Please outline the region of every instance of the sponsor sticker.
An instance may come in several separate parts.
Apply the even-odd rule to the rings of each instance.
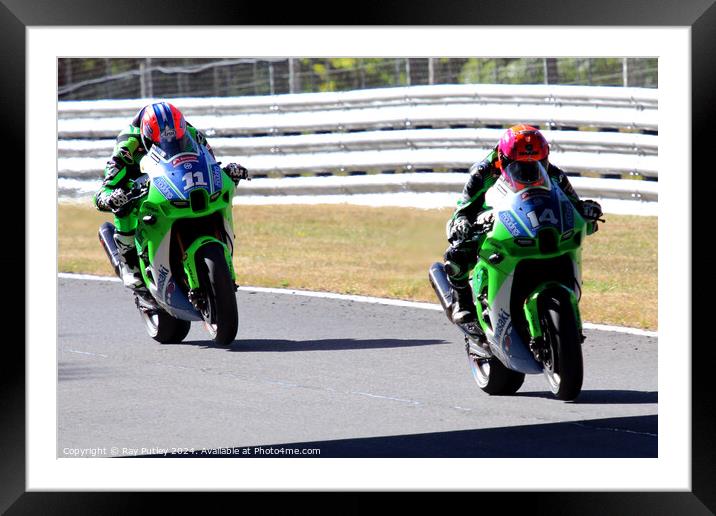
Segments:
[[[495,327],[495,335],[498,342],[501,340],[502,333],[505,328],[506,324],[510,318],[509,314],[503,309],[500,310],[497,323]]]
[[[154,179],[153,183],[156,188],[162,193],[167,200],[171,200],[176,198],[176,194],[171,188],[165,179],[161,177]]]
[[[212,174],[213,178],[214,190],[220,190],[222,186],[222,180],[221,169],[219,165],[214,164],[212,167]]]
[[[505,211],[499,213],[500,220],[503,224],[513,236],[525,236],[521,230],[518,224],[512,215]]]
[[[161,265],[159,271],[157,286],[159,292],[162,292],[163,287],[168,275],[169,271],[164,265]]]
[[[161,133],[161,138],[164,140],[171,140],[175,139],[176,135],[176,131],[172,128],[167,125]]]
[[[183,155],[185,156],[180,156],[171,161],[172,165],[172,166],[176,167],[179,165],[184,164],[188,162],[197,162],[199,161],[197,157],[193,155]]]
[[[510,331],[505,332],[505,337],[503,342],[503,346],[505,353],[509,354],[510,349],[511,345],[511,338]]]
[[[567,201],[568,202],[562,202],[562,206],[563,222],[564,230],[568,230],[574,228],[574,211],[571,203]]]
[[[542,198],[547,198],[551,196],[549,191],[541,188],[535,188],[522,192],[520,196],[522,200]]]

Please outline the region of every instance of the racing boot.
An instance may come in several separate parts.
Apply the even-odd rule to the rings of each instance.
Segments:
[[[125,286],[131,289],[137,289],[143,285],[143,281],[138,264],[138,258],[134,240],[134,235],[125,235],[115,232],[114,239],[118,249],[120,258],[120,276]]]
[[[453,291],[452,321],[457,324],[461,324],[474,321],[476,317],[475,311],[475,307],[472,294],[469,283],[464,285],[457,285],[450,281]]]

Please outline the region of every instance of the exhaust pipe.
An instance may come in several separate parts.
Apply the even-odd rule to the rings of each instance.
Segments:
[[[120,277],[120,260],[119,253],[114,238],[115,229],[114,225],[109,222],[104,222],[100,227],[98,235],[101,244],[117,276]]]
[[[453,302],[453,294],[451,285],[449,284],[443,263],[436,262],[429,268],[429,280],[444,310],[446,315],[451,322],[450,312]]]

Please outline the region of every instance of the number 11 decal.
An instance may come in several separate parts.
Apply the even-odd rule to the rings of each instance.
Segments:
[[[195,172],[188,172],[183,176],[183,180],[186,184],[183,190],[188,190],[196,186],[206,186],[207,184],[204,180],[203,172],[199,171]]]

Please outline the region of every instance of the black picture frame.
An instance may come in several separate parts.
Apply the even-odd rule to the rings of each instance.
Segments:
[[[612,0],[596,2],[569,0],[541,2],[518,0],[509,3],[464,1],[450,2],[402,1],[349,8],[336,25],[347,23],[361,25],[480,25],[691,26],[692,58],[692,170],[699,170],[708,181],[711,140],[711,113],[716,102],[716,7],[713,0],[666,0],[657,3],[646,0]],[[1,37],[3,42],[2,69],[3,138],[14,169],[25,171],[26,198],[15,195],[2,201],[16,213],[24,213],[38,172],[25,170],[24,151],[31,141],[25,138],[25,29],[30,26],[95,25],[275,25],[279,24],[316,25],[316,12],[336,12],[336,6],[295,4],[267,5],[224,1],[196,2],[160,0],[138,4],[134,2],[52,1],[3,0],[0,10]],[[533,512],[555,514],[712,514],[716,512],[716,419],[710,370],[716,362],[716,349],[706,327],[711,297],[694,295],[692,299],[673,302],[691,302],[693,333],[685,332],[683,342],[660,343],[661,352],[683,353],[692,348],[692,488],[690,492],[536,493],[479,493],[454,499],[474,503],[502,502],[509,496],[511,510],[522,507]],[[25,352],[16,339],[8,338],[5,343],[0,376],[0,511],[10,514],[61,513],[101,514],[135,512],[154,495],[114,493],[25,492]],[[693,249],[684,251],[685,260],[691,258],[694,277],[699,272],[699,292],[706,292],[713,284],[712,266],[702,245],[703,259],[695,251],[700,235],[708,235],[709,219],[707,189],[693,187],[691,208],[673,216],[691,216]],[[8,273],[3,291],[14,307],[24,305],[24,278],[33,271],[26,269],[24,247],[5,245],[1,263]],[[351,493],[351,502],[341,501],[341,506],[353,512],[374,504],[373,497],[359,498]],[[167,492],[160,502],[167,509],[169,501],[185,505],[185,497]],[[15,217],[13,230],[25,229],[24,218]],[[409,505],[424,506],[424,497],[414,496]],[[692,174],[693,186],[703,175]]]

